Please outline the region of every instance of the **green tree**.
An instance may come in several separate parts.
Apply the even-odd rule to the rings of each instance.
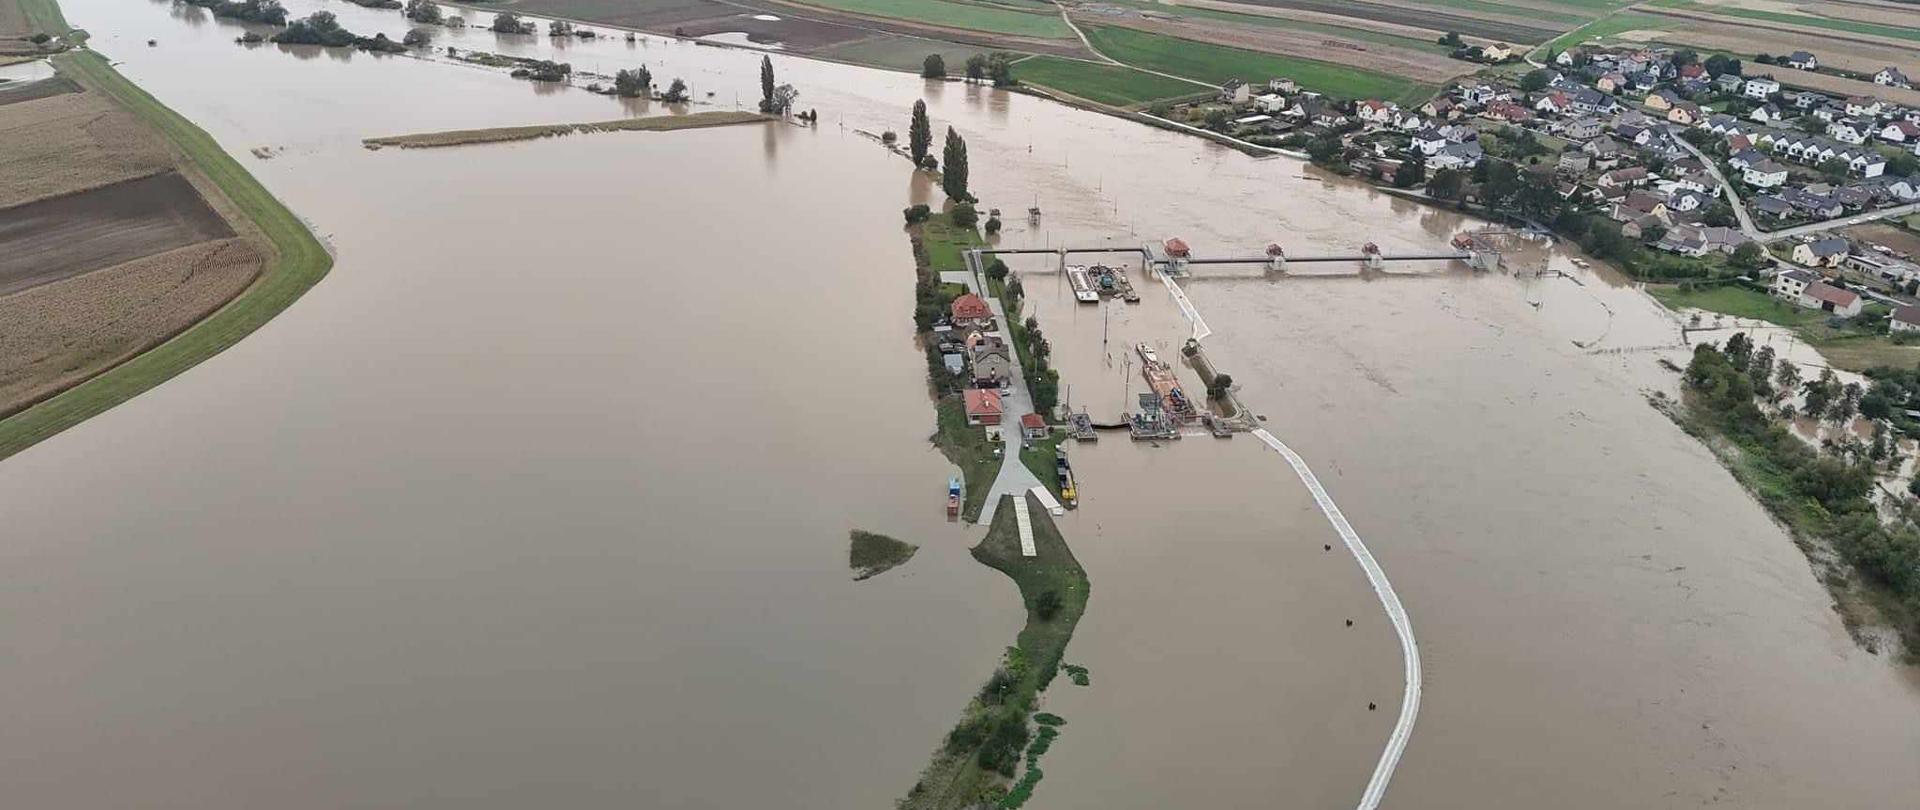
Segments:
[[[1233,380],[1230,374],[1221,373],[1214,376],[1207,386],[1207,392],[1209,397],[1216,400],[1224,398],[1230,390],[1233,384]]]
[[[1745,332],[1738,332],[1728,338],[1722,352],[1729,364],[1737,370],[1744,372],[1748,369],[1753,350],[1753,345],[1751,340]]]
[[[776,88],[773,68],[769,56],[764,55],[760,69],[760,81],[762,92],[762,99],[760,103],[760,112],[765,113],[773,113],[776,108],[775,92]]]
[[[1050,622],[1058,613],[1063,604],[1058,592],[1048,589],[1035,598],[1034,613],[1042,622]]]
[[[1546,88],[1550,83],[1554,75],[1554,71],[1542,68],[1530,71],[1521,78],[1521,89],[1529,93],[1538,92]]]
[[[970,200],[969,187],[967,146],[963,138],[950,126],[947,132],[943,158],[942,189],[950,199],[961,202]]]
[[[687,101],[689,91],[686,83],[683,79],[675,77],[670,83],[666,92],[662,94],[661,99],[669,103],[679,103]]]
[[[984,54],[975,53],[969,57],[965,65],[965,76],[970,81],[977,82],[987,77],[988,59]]]
[[[1448,200],[1457,200],[1462,197],[1467,179],[1465,175],[1457,169],[1444,168],[1435,171],[1428,181],[1427,190],[1430,195],[1439,199]]]
[[[1734,250],[1731,256],[1732,263],[1739,267],[1752,269],[1764,266],[1768,261],[1764,250],[1759,243],[1750,241],[1741,244]]]
[[[1426,180],[1426,170],[1424,156],[1416,150],[1412,150],[1407,158],[1396,171],[1393,181],[1395,187],[1406,189],[1415,187]]]
[[[1709,74],[1716,77],[1729,74],[1736,76],[1742,75],[1742,65],[1740,59],[1721,54],[1715,54],[1706,59],[1704,65]]]
[[[1462,46],[1463,42],[1459,33],[1454,31],[1449,31],[1437,40],[1439,44],[1454,48],[1458,48]]]
[[[430,45],[431,41],[431,36],[425,29],[410,29],[403,37],[402,44],[408,47],[425,47]]]
[[[1851,166],[1846,160],[1836,157],[1821,162],[1817,168],[1829,182],[1837,184],[1845,181]]]
[[[940,79],[946,77],[946,67],[942,55],[937,53],[927,55],[923,63],[922,78]]]
[[[1013,55],[1003,51],[995,51],[988,57],[987,74],[995,87],[1008,87],[1018,83],[1013,74],[1012,65]]]
[[[509,11],[504,11],[496,14],[491,24],[491,30],[497,33],[521,34],[530,33],[531,24],[523,22],[517,13]]]
[[[928,156],[931,143],[931,129],[924,100],[917,100],[913,105],[909,133],[910,154],[916,165],[922,165]]]
[[[1007,278],[1010,273],[1010,269],[1006,263],[1001,259],[995,258],[988,266],[987,271],[988,277],[995,282],[1002,282]]]
[[[622,97],[639,97],[650,93],[652,84],[652,78],[649,70],[644,65],[632,70],[621,69],[617,71],[615,77],[615,92]]]
[[[425,24],[442,24],[444,19],[441,9],[430,0],[407,0],[403,13],[405,17],[413,21]]]
[[[1789,393],[1797,389],[1801,381],[1801,375],[1797,366],[1789,360],[1781,360],[1775,372],[1776,387],[1780,390]]]

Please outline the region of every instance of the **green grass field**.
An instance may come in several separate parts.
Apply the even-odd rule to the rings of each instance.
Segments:
[[[1488,14],[1498,14],[1541,22],[1549,22],[1573,25],[1595,15],[1591,14],[1553,12],[1535,8],[1481,0],[1415,0],[1407,5],[1418,6],[1422,5]]]
[[[1594,21],[1583,27],[1569,32],[1541,46],[1544,51],[1560,51],[1591,40],[1612,37],[1628,31],[1641,30],[1654,30],[1671,28],[1682,21],[1629,11],[1623,11]]]
[[[154,387],[230,347],[288,307],[330,270],[332,258],[294,214],[283,206],[205,132],[115,72],[104,57],[89,51],[59,55],[53,60],[60,71],[127,108],[177,146],[271,241],[278,255],[247,290],[213,314],[167,342],[30,409],[0,421],[0,459],[4,459]],[[62,33],[66,27],[53,0],[21,0],[36,24],[54,21],[49,32]]]
[[[1037,56],[1018,62],[1014,67],[1015,75],[1021,82],[1051,89],[1100,103],[1118,106],[1141,104],[1160,99],[1209,92],[1209,87],[1128,68],[1049,56]]]
[[[1692,308],[1744,318],[1761,320],[1787,327],[1794,327],[1818,325],[1827,318],[1824,314],[1795,306],[1762,292],[1731,285],[1726,285],[1704,289],[1687,291],[1675,286],[1649,286],[1646,291],[1670,309]]]
[[[940,54],[951,76],[963,75],[966,60],[973,55],[987,53],[987,49],[977,46],[888,34],[878,34],[871,37],[827,48],[812,54],[819,57],[920,74],[928,54]]]
[[[798,0],[805,4],[855,13],[994,33],[1043,38],[1071,38],[1073,34],[1055,10],[1038,10],[1029,13],[1002,6],[934,0]]]
[[[1709,5],[1687,0],[1652,0],[1651,6],[1707,13],[1719,16],[1749,19],[1916,41],[1920,41],[1920,10],[1915,13],[1916,27],[1893,26],[1868,22],[1752,9],[1721,5]]]
[[[1129,64],[1215,84],[1234,78],[1259,83],[1273,77],[1291,77],[1302,87],[1338,97],[1356,99],[1375,98],[1415,104],[1429,97],[1435,87],[1399,77],[1311,60],[1213,45],[1116,27],[1092,26],[1084,28],[1096,48],[1110,57]]]

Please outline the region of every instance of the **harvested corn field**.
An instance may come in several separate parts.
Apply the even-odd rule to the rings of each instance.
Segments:
[[[369,147],[432,148],[528,140],[580,133],[627,131],[670,131],[775,121],[773,117],[756,113],[725,111],[716,111],[677,116],[621,119],[589,123],[559,124],[444,131],[363,139],[363,144]]]
[[[1181,39],[1267,53],[1281,54],[1351,66],[1359,69],[1412,79],[1424,84],[1437,84],[1472,72],[1480,66],[1439,54],[1386,46],[1355,38],[1261,26],[1232,25],[1218,20],[1184,19],[1132,19],[1121,21],[1120,26]]]
[[[90,378],[184,330],[243,291],[257,274],[263,258],[243,239],[225,239],[183,247],[0,298],[0,354],[0,416],[6,416]]]
[[[0,154],[0,209],[53,196],[102,186],[163,171],[173,163],[162,142],[135,118],[94,93],[71,93],[0,106]]]
[[[189,182],[174,171],[0,210],[0,296],[135,259],[203,241],[233,237],[234,231],[206,203]]]

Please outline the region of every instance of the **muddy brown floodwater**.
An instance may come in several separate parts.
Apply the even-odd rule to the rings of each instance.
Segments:
[[[133,79],[214,134],[339,251],[332,276],[255,336],[174,381],[0,464],[0,644],[13,653],[0,708],[0,782],[22,807],[884,807],[904,790],[1021,622],[1013,588],[964,552],[979,533],[941,520],[947,465],[930,448],[900,208],[935,192],[855,130],[903,129],[914,98],[969,138],[976,189],[993,207],[1046,210],[1037,228],[1011,212],[1004,245],[1134,244],[1179,233],[1201,253],[1256,252],[1273,240],[1299,253],[1431,250],[1468,223],[1304,169],[1020,96],[778,56],[775,70],[822,113],[822,126],[608,134],[425,152],[363,151],[367,135],[674,113],[444,62],[232,44],[239,28],[182,5],[73,0],[65,11]],[[1426,659],[1423,712],[1385,803],[1391,807],[1895,807],[1920,794],[1920,696],[1907,672],[1853,646],[1792,543],[1702,450],[1643,402],[1644,391],[1673,389],[1659,358],[1682,359],[1678,325],[1632,287],[1533,249],[1514,264],[1567,270],[1570,279],[1413,266],[1406,278],[1195,278],[1186,286],[1215,331],[1208,350],[1271,430],[1304,454],[1395,582]],[[1037,798],[1045,807],[1342,807],[1357,800],[1400,706],[1400,650],[1365,579],[1280,457],[1245,437],[1144,446],[1113,439],[1075,450],[1084,506],[1061,522],[1095,590],[1067,660],[1092,668],[1091,687],[1057,681],[1046,707],[1068,717]],[[1138,386],[1123,347],[1144,340],[1172,352],[1188,329],[1163,292],[1140,276],[1142,303],[1081,308],[1036,260],[1019,263],[1077,406],[1112,411]],[[444,31],[441,44],[563,59],[603,73],[645,62],[658,78],[687,77],[706,110],[755,99],[759,54],[659,41],[566,42]],[[922,545],[911,564],[865,583],[848,582],[842,544],[857,527]],[[296,16],[324,6],[356,33],[403,32],[398,14],[296,0]]]

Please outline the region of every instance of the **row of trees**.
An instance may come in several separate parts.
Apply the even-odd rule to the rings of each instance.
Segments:
[[[790,112],[799,93],[791,84],[776,84],[770,56],[763,56],[760,78],[762,93],[759,109],[763,114],[775,114],[784,115]]]
[[[278,0],[186,0],[187,5],[206,9],[216,17],[277,26],[287,25],[287,12]]]
[[[1008,87],[1018,84],[1012,69],[1014,55],[1004,51],[998,51],[988,54],[972,54],[964,64],[965,76],[969,81],[977,82],[988,81],[995,87]],[[941,53],[933,53],[924,58],[921,74],[923,78],[940,79],[948,76],[947,66]]]
[[[1814,450],[1758,405],[1766,396],[1762,381],[1769,376],[1755,366],[1765,354],[1741,334],[1729,339],[1726,351],[1705,343],[1697,347],[1684,377],[1692,396],[1692,411],[1763,463],[1769,474],[1768,485],[1752,487],[1755,495],[1773,512],[1801,531],[1826,539],[1860,573],[1887,592],[1890,618],[1895,621],[1910,651],[1920,650],[1920,533],[1908,508],[1892,526],[1884,522],[1870,497],[1877,463],[1889,463],[1893,454],[1883,422],[1876,422],[1874,447],[1863,449],[1848,439],[1828,455]],[[1857,385],[1840,385],[1829,370],[1801,387],[1807,401],[1803,410],[1850,420],[1855,406],[1861,411],[1890,409],[1893,401],[1885,391],[1859,393]],[[1799,378],[1783,361],[1770,377],[1784,391]],[[1884,372],[1891,387],[1911,392],[1912,372]]]

